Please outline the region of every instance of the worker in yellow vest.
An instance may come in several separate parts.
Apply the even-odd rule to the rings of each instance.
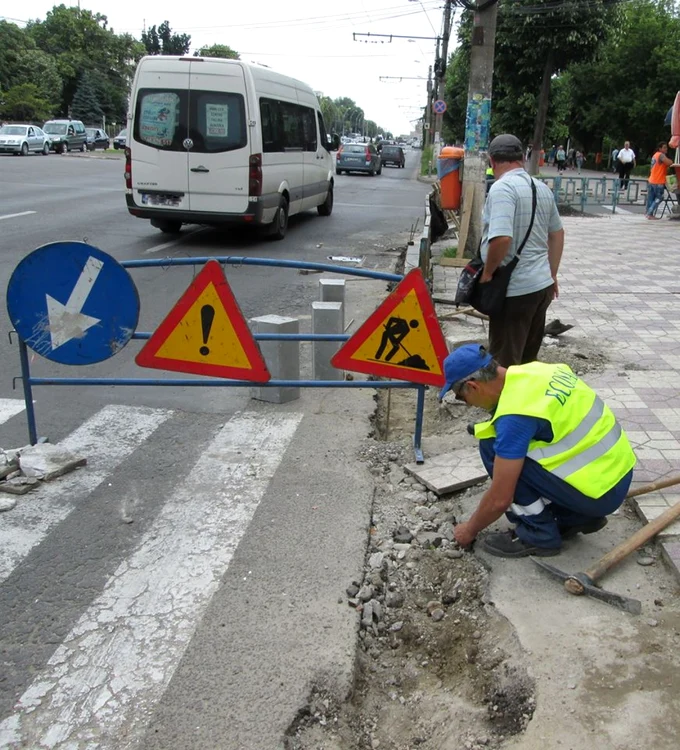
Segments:
[[[474,434],[480,441],[480,455],[492,482],[470,519],[455,526],[455,538],[461,546],[469,546],[481,531],[497,520],[504,513],[515,526],[514,531],[487,535],[482,546],[487,552],[501,557],[548,556],[559,554],[563,540],[598,531],[607,524],[606,517],[622,504],[631,483],[636,458],[625,434],[612,412],[588,385],[578,378],[567,365],[535,362],[503,369],[480,344],[458,346],[444,361],[446,384],[440,394],[440,401],[448,391],[470,406],[480,407],[492,413],[489,421],[475,425]]]

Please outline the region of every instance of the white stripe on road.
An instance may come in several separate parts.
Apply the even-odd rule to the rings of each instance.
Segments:
[[[36,211],[26,211],[22,212],[10,214],[0,216],[0,220],[2,220],[31,215],[36,213]]]
[[[633,214],[636,213],[622,208],[620,206],[616,206],[616,211],[617,213],[626,214]],[[610,210],[614,213],[614,208],[612,205],[602,204],[601,203],[601,207],[604,209]]]
[[[424,203],[417,206],[408,206],[392,204],[368,204],[364,203],[360,204],[335,202],[333,206],[365,208],[385,208],[403,210],[420,210],[424,208]]]
[[[201,227],[185,233],[180,237],[174,240],[149,248],[144,251],[145,254],[153,254],[174,246],[183,242],[190,237],[200,232],[206,231],[210,227]]]
[[[99,485],[163,423],[174,414],[168,410],[109,405],[99,411],[58,444],[77,455],[85,457],[88,462],[85,467],[54,482],[44,484],[27,496],[9,513],[0,515],[0,582],[4,581],[36,545],[40,543],[54,526],[62,520]],[[121,513],[127,513],[123,506]]]
[[[13,417],[21,412],[25,409],[25,401],[22,399],[10,399],[2,398],[0,401],[0,424],[3,424]]]
[[[169,500],[135,552],[122,562],[92,606],[87,610],[16,705],[15,713],[0,724],[0,748],[99,748],[132,747],[143,732],[227,567],[301,420],[302,414],[263,416],[247,413],[235,416],[220,431]]]

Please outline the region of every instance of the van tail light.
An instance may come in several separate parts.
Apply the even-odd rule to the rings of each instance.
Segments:
[[[257,196],[261,196],[262,190],[262,155],[259,153],[250,156],[249,163],[249,195],[254,197]]]
[[[132,189],[132,171],[131,154],[131,150],[128,146],[125,149],[125,170],[124,175],[127,189]]]

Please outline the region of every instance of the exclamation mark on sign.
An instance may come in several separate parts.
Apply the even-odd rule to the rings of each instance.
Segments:
[[[202,336],[204,345],[200,349],[199,351],[201,355],[206,356],[210,353],[210,350],[206,344],[207,344],[214,318],[215,314],[214,306],[209,305],[204,305],[201,309],[201,318]]]

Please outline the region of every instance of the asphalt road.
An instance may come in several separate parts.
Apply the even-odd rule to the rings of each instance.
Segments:
[[[372,391],[304,391],[300,400],[279,407],[250,400],[247,389],[83,387],[37,387],[34,394],[39,433],[89,459],[87,467],[18,499],[16,508],[0,514],[0,747],[99,748],[278,750],[283,732],[303,704],[312,684],[322,682],[341,695],[349,689],[354,655],[355,617],[342,598],[345,586],[360,574],[370,521],[372,479],[358,457],[374,404]],[[321,261],[334,254],[365,256],[365,267],[389,269],[416,219],[421,221],[427,188],[415,179],[420,152],[408,154],[407,169],[384,169],[381,176],[338,176],[333,216],[324,219],[311,212],[291,220],[287,238],[275,244],[248,234],[189,227],[174,241],[126,212],[120,160],[88,156],[0,157],[2,188],[0,203],[0,282],[4,289],[16,264],[35,248],[55,240],[82,239],[119,259],[239,255]],[[281,268],[228,267],[228,278],[246,318],[272,313],[300,316],[302,330],[309,330],[310,303],[318,297],[318,277]],[[160,267],[133,272],[142,307],[139,329],[154,330],[192,280],[193,270]],[[26,444],[26,424],[19,390],[12,390],[12,378],[19,374],[18,349],[0,337],[0,447]],[[139,369],[133,361],[141,343],[133,341],[114,357],[100,364],[72,369],[31,356],[34,375],[125,377],[165,377],[161,371]],[[347,319],[360,323],[385,294],[384,282],[349,282]],[[303,347],[303,375],[310,375],[308,347]],[[3,305],[1,329],[12,328]]]

